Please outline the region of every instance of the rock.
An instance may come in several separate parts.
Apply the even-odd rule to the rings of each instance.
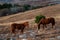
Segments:
[[[50,40],[55,40],[55,38],[50,38]]]
[[[1,37],[0,40],[3,40]]]
[[[28,40],[26,39],[20,39],[23,40]]]
[[[27,38],[27,35],[25,34],[21,34],[23,35],[19,35],[19,38]]]
[[[60,36],[57,36],[57,39],[60,40]]]

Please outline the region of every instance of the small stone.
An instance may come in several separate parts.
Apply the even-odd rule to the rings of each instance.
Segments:
[[[21,39],[24,40],[28,40],[26,39]]]
[[[60,36],[57,36],[57,39],[60,39]]]

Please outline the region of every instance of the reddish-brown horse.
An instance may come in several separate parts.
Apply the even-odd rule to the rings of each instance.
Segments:
[[[29,22],[25,22],[20,24],[16,23],[11,24],[11,32],[14,33],[15,33],[16,28],[17,30],[21,30],[22,34],[26,26],[29,27]]]
[[[51,23],[52,25],[52,29],[55,24],[55,19],[51,17],[52,18],[43,18],[39,21],[38,26],[38,31],[40,28],[41,23],[43,25],[43,29],[48,26],[46,26],[46,25]]]

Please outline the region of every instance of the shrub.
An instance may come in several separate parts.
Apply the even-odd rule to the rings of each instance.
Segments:
[[[37,16],[35,18],[35,23],[40,23],[38,22],[42,19],[40,18],[45,18],[45,16],[41,15]]]
[[[26,10],[30,10],[28,9],[32,6],[30,5],[26,4],[22,7]]]
[[[8,9],[12,7],[12,4],[9,4],[5,3],[1,5],[0,3],[0,9],[8,8]]]

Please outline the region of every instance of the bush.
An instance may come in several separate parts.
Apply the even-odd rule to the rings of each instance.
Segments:
[[[36,18],[35,23],[40,23],[38,22],[42,19],[40,18],[45,18],[45,16],[41,15],[38,16],[37,17],[36,15],[35,20]]]
[[[0,3],[0,9],[8,8],[8,9],[12,7],[12,4],[9,4],[5,3],[1,5]]]
[[[32,5],[28,5],[26,4],[22,7],[26,10],[29,10],[31,6]]]

